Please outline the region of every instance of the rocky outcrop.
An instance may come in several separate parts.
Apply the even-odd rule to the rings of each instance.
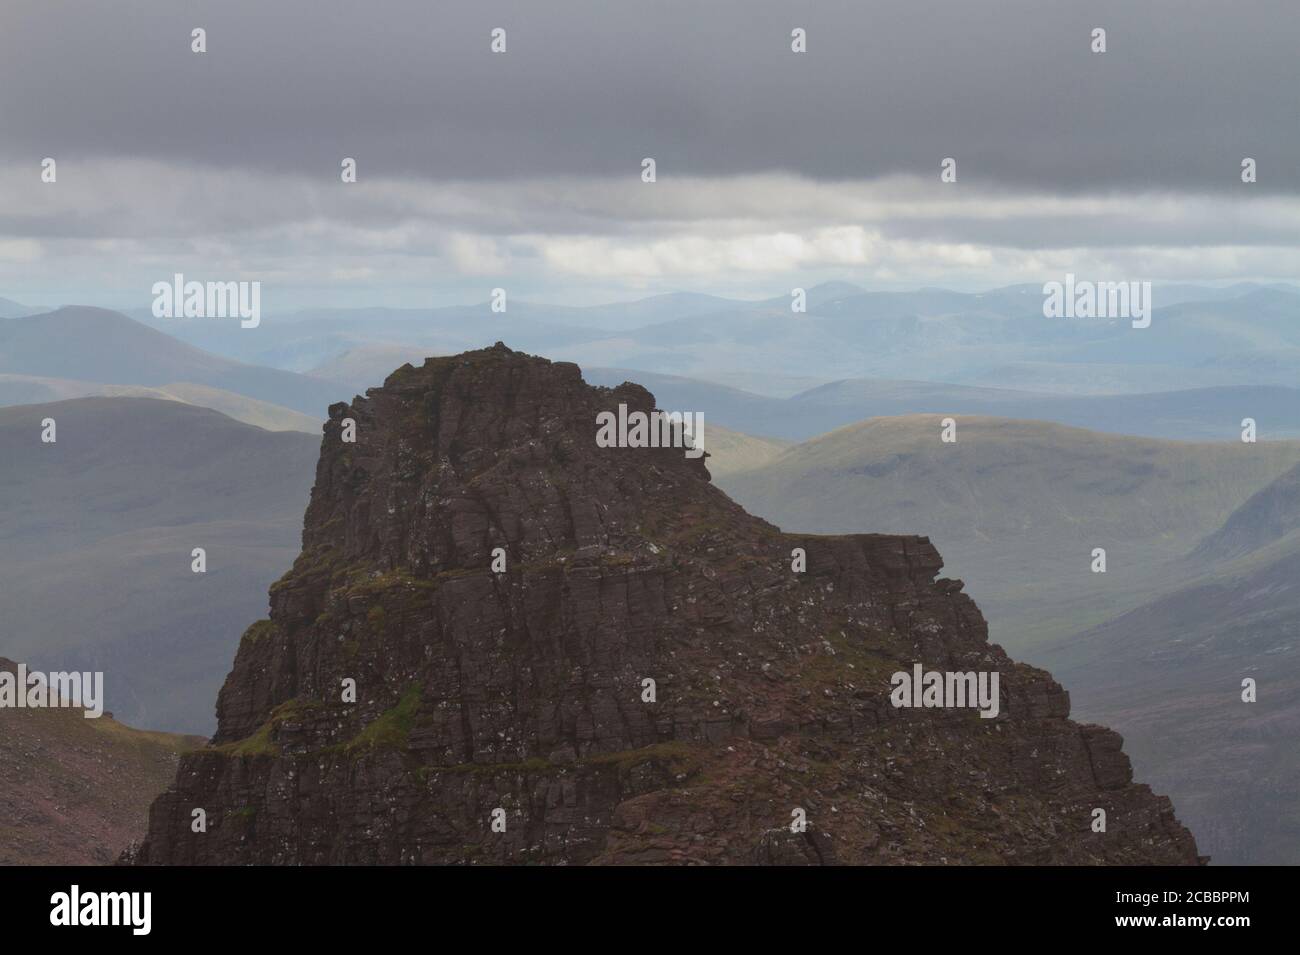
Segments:
[[[298,561],[272,589],[270,618],[249,628],[218,701],[219,731],[207,749],[185,756],[172,789],[157,800],[137,862],[174,864],[575,863],[1197,863],[1196,845],[1165,799],[1134,783],[1118,735],[1068,720],[1069,696],[1047,673],[1008,660],[959,581],[936,579],[942,560],[925,537],[789,535],[746,513],[710,483],[706,463],[675,448],[598,447],[595,437],[599,411],[653,409],[654,398],[638,385],[590,388],[576,368],[497,347],[402,368],[364,398],[331,407]],[[1000,715],[988,720],[969,708],[907,709],[892,706],[890,676],[919,662],[928,670],[999,672]],[[1106,810],[1106,832],[1091,831],[1096,808]],[[795,549],[806,552],[806,571],[791,569]]]

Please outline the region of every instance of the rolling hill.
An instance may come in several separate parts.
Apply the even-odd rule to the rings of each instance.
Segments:
[[[178,401],[212,409],[244,423],[272,431],[300,431],[317,435],[321,429],[321,422],[309,416],[284,407],[212,387],[182,382],[175,382],[156,387],[124,385],[109,385],[90,382],[7,374],[0,374],[0,406],[45,403],[84,397],[140,397]]]
[[[1173,442],[1103,434],[1043,422],[985,418],[957,418],[957,443],[940,441],[941,418],[935,414],[871,419],[789,448],[765,466],[720,477],[719,484],[741,504],[787,530],[818,533],[911,531],[929,536],[947,559],[948,574],[964,579],[1001,642],[1025,654],[1045,638],[1101,622],[1194,573],[1179,561],[1254,493],[1300,462],[1300,442],[1263,442],[1252,444]],[[1107,549],[1108,573],[1090,572],[1092,548]]]
[[[723,476],[758,468],[774,460],[788,447],[789,443],[772,439],[760,438],[712,425],[706,419],[704,447],[708,454],[706,462],[708,469],[715,480]]]
[[[138,838],[146,826],[149,804],[173,781],[180,752],[204,743],[203,738],[137,730],[120,723],[109,712],[96,719],[85,719],[80,709],[0,709],[0,865],[111,865],[126,846]],[[14,662],[0,658],[0,670],[17,671]]]
[[[738,499],[752,499],[780,523],[819,533],[842,527],[846,516],[889,533],[908,525],[937,539],[970,540],[1079,537],[1127,540],[1160,537],[1186,541],[1221,524],[1249,495],[1300,461],[1300,442],[1261,442],[1257,444],[1172,442],[1098,433],[1046,422],[984,417],[956,417],[956,442],[942,442],[940,415],[907,415],[866,420],[791,447],[764,469],[731,482]]]

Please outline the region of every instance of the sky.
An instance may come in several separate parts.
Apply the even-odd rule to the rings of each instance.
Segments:
[[[265,308],[364,304],[423,307],[485,300],[494,286],[531,300],[583,305],[683,289],[759,299],[831,279],[888,289],[935,285],[970,290],[1077,275],[1106,280],[1198,281],[1295,280],[1300,276],[1300,5],[1293,0],[913,0],[882,3],[859,0],[423,0],[119,0],[109,3],[7,0],[0,4],[0,296],[30,303],[148,307],[153,283],[181,272],[193,280],[261,280]],[[343,158],[357,160],[357,183],[340,181]],[[1256,160],[1258,182],[1241,182],[1242,158]],[[191,52],[193,28],[207,30],[207,52]],[[41,182],[43,158],[56,159],[57,182]],[[806,30],[807,53],[791,52],[793,29]],[[940,181],[941,161],[956,159],[956,182]],[[656,182],[642,182],[643,158],[656,159]],[[505,53],[490,50],[492,29],[505,29]],[[1106,53],[1092,52],[1094,28],[1106,29]]]

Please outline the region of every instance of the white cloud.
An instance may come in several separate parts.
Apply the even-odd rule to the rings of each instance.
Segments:
[[[479,289],[485,279],[515,282],[540,298],[564,299],[589,286],[642,292],[675,287],[768,294],[791,279],[803,284],[837,277],[857,281],[985,287],[1073,271],[1199,281],[1291,278],[1300,271],[1300,197],[1231,192],[1212,195],[1160,193],[1057,196],[901,177],[828,183],[789,175],[664,179],[649,186],[634,175],[618,179],[559,178],[489,182],[365,178],[357,184],[241,170],[184,167],[149,161],[62,162],[57,185],[7,177],[0,187],[0,292],[19,299],[24,288],[58,289],[75,280],[89,290],[145,287],[169,272],[272,278],[296,292],[350,287],[360,296],[392,293],[428,304],[431,286]]]

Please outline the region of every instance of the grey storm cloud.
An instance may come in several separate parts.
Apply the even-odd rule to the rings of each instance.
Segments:
[[[1259,191],[1294,191],[1300,166],[1296,50],[1300,45],[1300,12],[1294,0],[1047,0],[860,2],[848,0],[709,0],[458,2],[419,0],[237,0],[85,2],[6,0],[0,10],[0,153],[6,160],[124,158],[275,170],[281,174],[336,177],[340,156],[355,156],[367,177],[502,180],[555,176],[635,176],[643,156],[655,156],[661,178],[786,172],[820,180],[871,178],[895,174],[936,175],[941,158],[957,156],[962,183],[1063,192],[1160,189],[1205,192],[1238,188],[1241,157],[1259,160]],[[489,31],[507,29],[508,53],[489,54]],[[190,53],[190,29],[207,29],[208,54]],[[793,27],[808,30],[808,54],[789,52]],[[1092,28],[1107,29],[1108,53],[1089,52]]]
[[[1300,23],[1296,0],[440,0],[0,0],[0,293],[18,300],[112,302],[135,308],[157,279],[179,272],[264,280],[270,301],[285,303],[478,301],[492,282],[550,301],[596,301],[682,288],[754,297],[822,280],[983,288],[1074,273],[1138,275],[1166,281],[1288,280],[1300,273],[1300,140],[1295,59]],[[358,182],[340,183],[342,158],[357,159]],[[1258,183],[1241,183],[1242,158],[1258,161]],[[944,158],[958,160],[958,183],[939,181]],[[41,180],[42,158],[58,160],[57,184]],[[658,162],[654,187],[640,181],[645,156]],[[807,30],[807,54],[790,52],[794,28]],[[507,53],[490,52],[491,31],[507,30]],[[207,53],[190,52],[193,28],[206,29]],[[1090,52],[1093,29],[1106,29],[1107,53]]]

